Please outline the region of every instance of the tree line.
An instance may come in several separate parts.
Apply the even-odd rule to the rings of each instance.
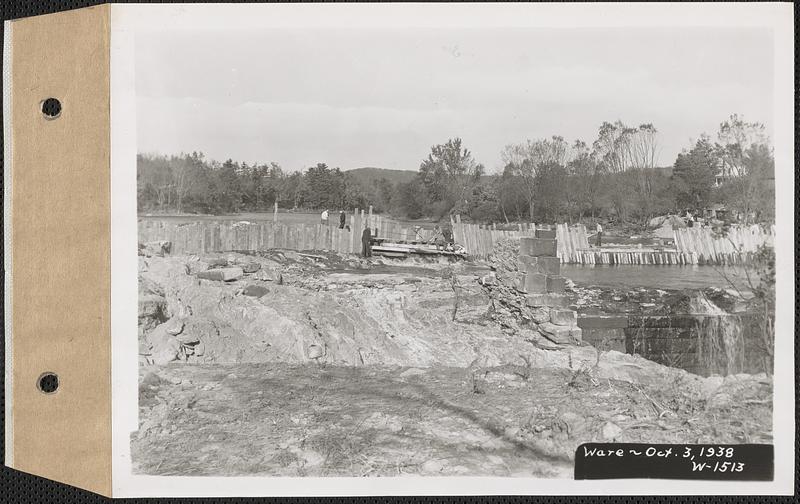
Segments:
[[[602,123],[592,144],[579,140],[570,142],[560,136],[527,140],[521,143],[507,145],[500,154],[503,170],[489,175],[458,137],[432,147],[413,178],[406,182],[392,182],[386,178],[367,181],[351,173],[320,163],[303,171],[289,173],[276,163],[260,164],[208,160],[199,152],[171,156],[138,154],[138,203],[140,212],[169,212],[209,214],[270,211],[276,201],[281,209],[345,209],[373,207],[375,211],[412,219],[427,218],[438,220],[456,213],[477,222],[574,222],[597,218],[644,227],[653,216],[688,211],[699,212],[718,202],[747,222],[774,221],[774,158],[763,124],[748,121],[734,114],[721,123],[715,139],[705,133],[679,154],[671,167],[656,166],[659,149],[657,128],[651,124],[628,126],[620,121]]]

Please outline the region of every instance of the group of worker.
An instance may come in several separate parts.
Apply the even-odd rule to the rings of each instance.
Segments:
[[[346,223],[347,218],[344,210],[341,210],[339,216],[339,229],[343,229],[347,228]],[[321,224],[325,225],[329,225],[329,211],[325,208],[321,214]]]
[[[362,244],[362,255],[365,257],[372,257],[372,229],[369,227],[365,227],[362,232],[361,240]],[[435,245],[437,249],[444,249],[447,244],[443,231],[438,224],[434,228],[433,236],[430,241]],[[350,227],[346,224],[347,216],[343,209],[339,214],[339,229],[345,229],[350,230]],[[324,209],[321,214],[321,224],[326,226],[330,224],[329,217],[329,213],[328,209]]]
[[[361,239],[362,245],[362,255],[365,257],[372,257],[372,252],[371,248],[372,244],[372,231],[370,227],[365,227],[362,233]],[[343,209],[339,214],[339,223],[338,228],[350,230],[350,226],[346,224],[347,216]],[[324,209],[321,214],[321,224],[326,226],[330,224],[329,217],[329,213],[328,209]]]

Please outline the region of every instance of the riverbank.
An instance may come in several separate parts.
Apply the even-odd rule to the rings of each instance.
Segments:
[[[139,265],[140,391],[139,429],[131,436],[134,469],[141,474],[330,476],[473,475],[569,477],[575,448],[589,441],[719,443],[768,442],[771,438],[771,379],[763,374],[704,378],[639,357],[582,343],[556,344],[539,333],[525,311],[498,297],[507,277],[496,262],[472,263],[425,259],[407,261],[272,249],[258,254],[171,255],[145,250]],[[567,298],[582,315],[580,286],[568,286]],[[618,307],[639,300],[614,301]]]

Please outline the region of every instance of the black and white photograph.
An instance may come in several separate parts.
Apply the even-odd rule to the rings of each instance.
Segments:
[[[775,329],[781,298],[780,246],[794,239],[776,205],[776,193],[792,179],[791,153],[776,148],[776,44],[770,26],[676,23],[535,22],[535,8],[508,26],[477,8],[469,23],[436,23],[468,6],[407,6],[426,22],[300,22],[266,25],[208,21],[171,28],[168,20],[128,35],[135,148],[138,321],[135,420],[128,431],[132,476],[343,478],[467,477],[574,479],[577,448],[587,443],[720,446],[775,445],[776,382],[794,383],[793,369],[776,365],[776,345],[790,351],[794,333]],[[372,11],[372,19],[391,18],[390,11]],[[703,471],[700,454],[687,471]],[[658,483],[680,493],[682,482]]]

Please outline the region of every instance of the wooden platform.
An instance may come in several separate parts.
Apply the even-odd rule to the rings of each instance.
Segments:
[[[413,244],[384,242],[379,245],[372,246],[372,250],[373,254],[391,257],[406,257],[413,254],[419,255],[440,256],[453,256],[465,259],[466,255],[462,252],[450,251],[438,249],[433,245],[425,244]]]

